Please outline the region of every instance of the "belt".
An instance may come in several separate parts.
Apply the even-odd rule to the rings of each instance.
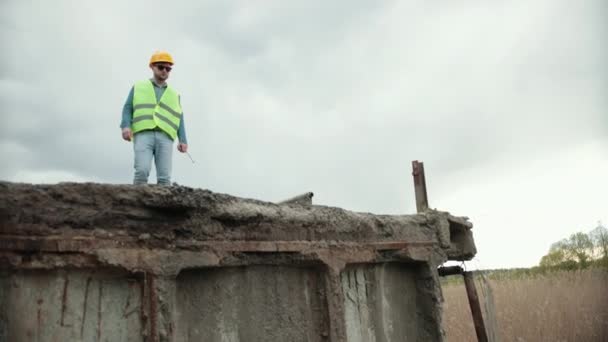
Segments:
[[[152,131],[165,132],[159,127],[154,127],[156,128],[142,130],[145,131]]]

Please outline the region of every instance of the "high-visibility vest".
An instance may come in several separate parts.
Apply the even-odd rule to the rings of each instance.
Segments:
[[[157,102],[153,84],[151,80],[138,81],[134,86],[133,103],[133,115],[131,127],[133,134],[146,130],[151,130],[158,127],[170,136],[174,141],[177,136],[177,132],[180,124],[182,114],[182,110],[179,99],[179,95],[176,90],[169,86],[167,86],[160,100]]]

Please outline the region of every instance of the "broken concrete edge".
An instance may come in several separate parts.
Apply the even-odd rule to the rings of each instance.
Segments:
[[[476,251],[470,230],[472,226],[467,217],[457,217],[445,212],[430,210],[414,215],[377,215],[354,212],[338,208],[318,205],[308,207],[279,205],[267,202],[214,193],[207,190],[178,187],[115,185],[88,183],[63,183],[55,185],[36,185],[0,182],[0,234],[35,236],[71,236],[103,238],[136,237],[142,239],[142,245],[165,248],[170,247],[174,240],[210,241],[361,241],[436,241],[452,260],[467,260],[473,257]]]
[[[112,241],[122,241],[123,245],[170,250],[195,248],[196,243],[204,242],[216,243],[237,241],[241,244],[259,242],[253,249],[258,250],[281,247],[263,245],[262,241],[315,242],[331,245],[351,242],[384,243],[437,243],[449,260],[470,260],[476,253],[471,231],[472,225],[466,217],[457,217],[445,212],[430,210],[414,215],[376,215],[320,205],[302,206],[282,205],[180,186],[175,187],[116,185],[89,183],[62,183],[55,185],[40,185],[0,182],[0,235],[26,238],[20,243],[28,243],[31,249],[38,245],[50,245],[53,239],[64,240],[63,244],[75,243],[88,244],[93,247]],[[8,240],[1,238],[0,249],[10,249]],[[38,239],[34,237],[48,237],[48,239]]]

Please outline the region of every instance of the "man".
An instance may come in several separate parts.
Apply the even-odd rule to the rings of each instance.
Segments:
[[[123,108],[121,127],[123,140],[133,141],[134,153],[134,184],[147,184],[153,158],[156,166],[157,181],[158,185],[170,185],[172,164],[172,151],[173,141],[178,138],[177,148],[179,152],[186,153],[188,149],[183,115],[178,92],[166,83],[174,64],[172,56],[167,51],[157,51],[150,57],[149,66],[153,73],[153,78],[137,82],[131,89]]]

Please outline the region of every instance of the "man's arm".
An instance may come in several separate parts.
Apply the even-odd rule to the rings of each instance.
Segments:
[[[178,137],[179,143],[186,144],[187,144],[187,140],[185,127],[184,116],[182,112],[182,114],[180,124],[178,130]]]
[[[132,138],[131,125],[133,113],[133,100],[134,88],[132,87],[129,93],[124,105],[123,104],[122,118],[120,126],[121,130],[122,128],[122,133],[123,139],[130,142]]]
[[[178,146],[178,151],[182,152],[183,153],[187,152],[188,147],[187,142],[185,126],[184,117],[183,111],[180,122],[180,124],[178,130],[178,140],[179,142],[177,148]],[[180,104],[181,107],[181,95],[179,98]]]

